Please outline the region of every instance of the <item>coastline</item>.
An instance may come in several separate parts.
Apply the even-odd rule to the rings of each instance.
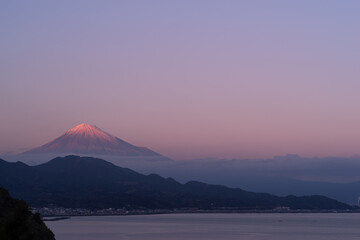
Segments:
[[[57,217],[43,217],[42,219],[44,222],[57,221],[63,220],[70,219],[71,216],[61,216]]]
[[[48,215],[42,215],[43,221],[56,221],[70,219],[71,217],[92,216],[132,216],[150,215],[173,214],[250,214],[248,213],[257,214],[275,214],[273,213],[280,214],[278,213],[285,214],[293,214],[300,213],[302,214],[307,213],[311,214],[316,213],[320,214],[337,213],[360,213],[360,210],[167,210],[147,211],[141,210],[140,213],[137,209],[136,211],[129,211],[124,213],[118,214],[78,214]]]

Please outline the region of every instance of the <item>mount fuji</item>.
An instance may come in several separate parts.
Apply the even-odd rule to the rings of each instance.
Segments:
[[[64,133],[64,134],[50,142],[38,147],[25,152],[24,154],[56,153],[88,154],[101,155],[135,156],[157,156],[159,154],[145,147],[138,147],[126,142],[103,131],[99,128],[95,126],[83,123],[82,123]]]
[[[53,157],[71,155],[91,156],[107,158],[110,161],[115,159],[117,163],[119,159],[124,160],[159,160],[169,159],[145,147],[141,147],[135,146],[102,130],[95,126],[88,124],[82,123],[67,131],[63,134],[55,139],[41,146],[32,149],[17,155],[17,159],[21,158],[28,163],[36,163],[34,164],[42,163],[45,159],[49,160],[49,158]]]

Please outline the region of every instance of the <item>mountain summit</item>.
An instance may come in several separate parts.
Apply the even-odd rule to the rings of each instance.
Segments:
[[[159,154],[144,147],[138,147],[124,141],[103,131],[99,128],[95,126],[83,123],[67,131],[62,135],[54,140],[39,147],[29,150],[23,154],[44,154],[51,153],[53,154],[58,153],[62,154],[64,153],[94,155],[104,155],[127,156],[160,156]]]

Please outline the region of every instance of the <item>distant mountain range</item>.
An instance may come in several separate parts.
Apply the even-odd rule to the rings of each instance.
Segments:
[[[164,178],[155,174],[143,175],[127,168],[118,167],[101,159],[88,157],[68,156],[56,158],[44,164],[36,166],[29,166],[21,162],[11,163],[0,159],[0,185],[8,189],[14,197],[26,200],[33,206],[39,206],[54,205],[66,207],[99,208],[146,208],[153,209],[194,208],[207,209],[226,208],[249,209],[273,209],[280,206],[295,209],[309,209],[313,210],[332,209],[350,209],[350,206],[329,198],[320,196],[294,197],[296,196],[278,197],[270,194],[249,192],[236,188],[230,188],[218,185],[211,185],[194,181],[182,184],[170,178]]]
[[[171,176],[184,183],[190,180],[221,184],[231,187],[237,187],[256,192],[266,192],[280,196],[293,195],[297,196],[319,194],[350,204],[357,204],[360,194],[360,156],[346,157],[304,158],[294,154],[279,156],[269,159],[243,159],[239,160],[213,159],[204,159],[184,161],[174,161],[148,148],[135,146],[99,129],[95,126],[83,123],[67,131],[59,137],[41,146],[16,155],[12,154],[0,157],[12,162],[19,160],[30,165],[39,165],[59,156],[76,155],[97,157],[113,163],[118,166],[128,167],[143,173],[151,173],[156,172],[164,176]]]
[[[236,187],[255,192],[266,192],[280,196],[293,195],[297,196],[310,195],[323,195],[350,204],[358,204],[358,200],[360,195],[360,158],[335,157],[319,158],[304,158],[292,155],[270,159],[228,160],[223,159],[215,160],[206,160],[176,161],[163,167],[155,166],[149,172],[144,168],[136,168],[136,170],[147,173],[154,172],[166,176],[170,176],[182,182],[194,180],[210,183],[221,184],[230,187]]]

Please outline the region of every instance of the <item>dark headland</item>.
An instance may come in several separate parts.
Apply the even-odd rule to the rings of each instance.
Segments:
[[[34,214],[30,211],[28,206],[25,201],[15,199],[11,197],[7,190],[0,187],[0,239],[5,240],[55,240],[54,234],[49,230],[40,218],[40,216],[38,213]]]

